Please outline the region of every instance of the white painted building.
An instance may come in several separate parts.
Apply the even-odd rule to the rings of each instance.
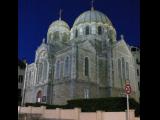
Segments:
[[[116,30],[111,22],[107,16],[101,12],[92,8],[92,9],[84,12],[79,16],[76,19],[71,29],[66,22],[60,19],[52,22],[48,29],[47,37],[47,41],[43,40],[43,41],[36,51],[35,57],[35,61],[26,67],[26,73],[24,90],[25,92],[24,99],[23,103],[31,103],[40,102],[52,104],[66,104],[67,100],[71,99],[84,98],[97,98],[106,97],[121,96],[124,91],[124,86],[126,81],[129,80],[132,88],[132,92],[131,97],[132,97],[139,101],[139,92],[138,85],[140,80],[139,73],[137,76],[137,68],[139,69],[140,65],[136,63],[135,55],[136,57],[140,54],[138,50],[136,53],[132,52],[130,47],[125,41],[124,37],[122,35],[120,40],[117,41]]]

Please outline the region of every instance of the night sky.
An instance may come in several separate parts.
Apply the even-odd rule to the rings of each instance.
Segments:
[[[63,9],[62,18],[65,21],[69,24],[70,28],[71,28],[76,18],[82,13],[90,9],[91,7],[91,0],[18,0],[18,55],[19,59],[26,59],[28,63],[30,63],[34,61],[35,56],[35,52],[37,48],[41,43],[43,38],[46,38],[48,28],[51,23],[59,18],[59,12],[60,8]],[[117,32],[117,37],[118,41],[120,39],[120,35],[123,34],[125,40],[129,45],[140,46],[140,5],[139,0],[95,0],[94,4],[94,8],[99,11],[100,11],[105,14],[111,21]]]

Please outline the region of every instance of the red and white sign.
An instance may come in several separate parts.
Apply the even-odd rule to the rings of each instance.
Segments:
[[[128,81],[125,86],[125,90],[126,94],[131,94],[131,87]]]

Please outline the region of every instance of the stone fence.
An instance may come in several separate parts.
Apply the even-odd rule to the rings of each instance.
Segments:
[[[19,120],[128,120],[126,119],[126,115],[127,115],[125,111],[123,112],[106,112],[102,111],[92,112],[81,112],[81,110],[80,108],[68,109],[62,109],[58,108],[54,109],[46,109],[46,107],[45,106],[37,107],[30,107],[32,106],[26,107],[20,107],[19,105],[18,110],[18,112]],[[140,118],[139,117],[135,117],[135,112],[134,110],[130,110],[129,115],[130,120],[140,120]]]

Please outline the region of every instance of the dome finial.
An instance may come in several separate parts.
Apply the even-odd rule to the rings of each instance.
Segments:
[[[60,9],[59,14],[59,20],[61,20],[62,14],[62,9]]]
[[[123,39],[124,41],[124,37],[123,34],[120,35],[122,41]]]
[[[43,38],[42,43],[45,43],[45,38]]]
[[[91,0],[91,10],[94,10],[94,0]]]

